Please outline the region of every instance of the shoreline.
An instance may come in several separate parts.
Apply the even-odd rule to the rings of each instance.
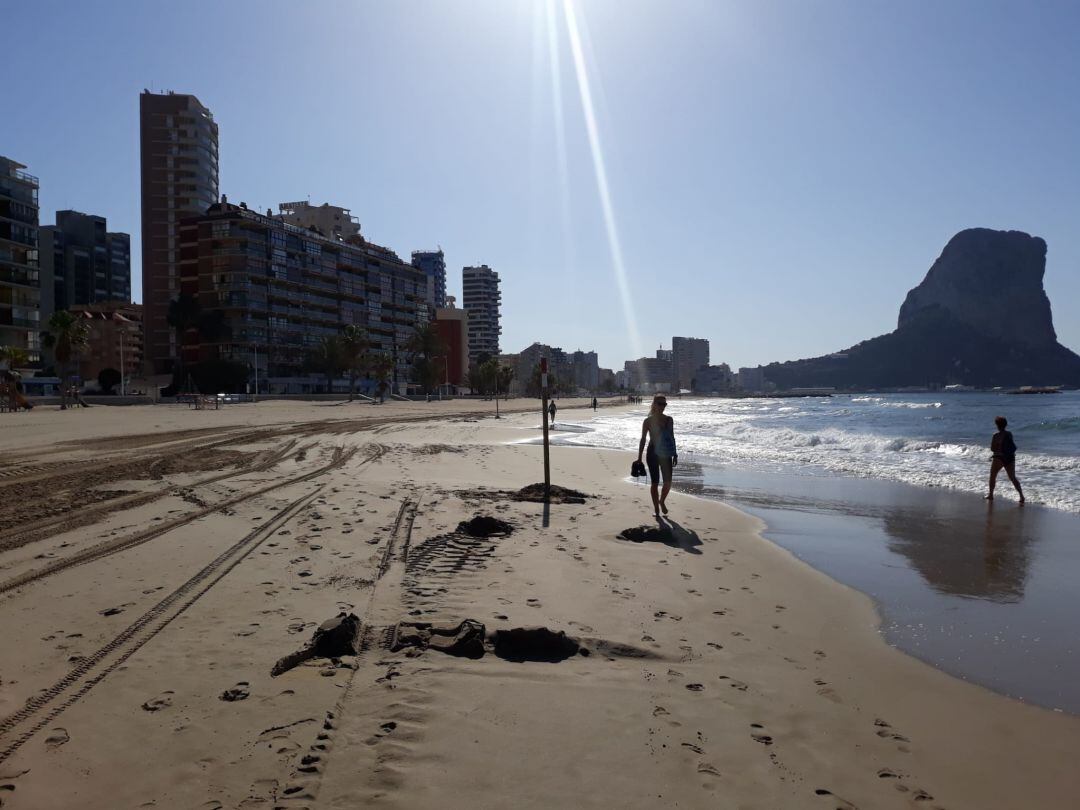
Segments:
[[[621,530],[656,523],[623,481],[631,458],[585,448],[552,447],[553,482],[588,493],[584,503],[541,505],[502,494],[540,478],[540,455],[533,446],[503,443],[535,429],[532,410],[500,421],[454,417],[355,425],[310,423],[310,410],[292,409],[293,434],[245,435],[239,476],[198,484],[202,471],[166,470],[160,483],[115,479],[125,489],[153,490],[156,498],[0,553],[0,579],[58,564],[67,556],[173,520],[165,534],[0,594],[2,630],[16,656],[0,670],[0,708],[5,717],[77,665],[94,687],[34,731],[0,765],[13,790],[3,800],[13,808],[156,806],[291,807],[652,806],[1005,808],[1067,805],[1076,789],[1071,752],[1080,748],[1080,721],[966,684],[883,643],[872,599],[816,570],[762,536],[759,519],[719,502],[674,494],[670,526],[641,543],[618,539]],[[478,659],[449,656],[436,648],[383,646],[398,621],[452,623],[478,620],[488,631],[544,626],[589,651],[555,661],[526,644],[524,662],[491,647]],[[319,623],[341,611],[355,612],[366,627],[360,654],[314,659],[272,678],[274,662],[303,646]],[[230,547],[245,555],[198,581],[204,592],[187,607],[168,598]],[[510,534],[472,538],[457,524],[485,514],[510,523]],[[109,647],[111,637],[150,614],[154,635]],[[188,522],[188,517],[230,498],[242,501]],[[55,446],[56,456],[79,456],[90,449]],[[118,655],[129,656],[106,674],[103,669]]]
[[[732,505],[765,521],[764,537],[833,579],[869,596],[879,608],[883,636],[890,645],[955,677],[981,685],[1009,698],[1080,716],[1080,640],[1068,619],[1080,606],[1072,588],[1054,572],[1080,570],[1080,552],[1070,540],[1080,532],[1080,515],[1037,503],[1020,510],[1007,493],[991,506],[969,492],[942,487],[920,486],[901,481],[850,476],[789,465],[787,469],[764,471],[734,460],[730,463],[688,452],[675,471],[675,490]],[[591,430],[587,421],[562,436],[567,447],[602,447],[577,434]]]

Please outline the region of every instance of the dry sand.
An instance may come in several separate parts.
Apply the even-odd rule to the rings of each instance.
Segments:
[[[1073,759],[1080,748],[1080,719],[1024,705],[951,678],[884,645],[870,600],[815,572],[760,537],[758,521],[722,504],[673,494],[669,526],[640,543],[618,537],[622,529],[656,527],[644,488],[626,482],[631,453],[553,447],[554,482],[589,494],[583,503],[539,504],[507,494],[541,478],[539,447],[510,443],[537,435],[538,413],[480,419],[493,405],[461,402],[372,407],[271,403],[201,412],[166,406],[23,414],[1,420],[0,516],[0,803],[6,808],[500,808],[504,807],[975,808],[1075,807],[1080,781]],[[358,653],[300,660],[319,623],[341,613],[360,617]],[[510,523],[511,533],[472,537],[458,525],[480,515]],[[459,637],[424,632],[424,625],[459,626]],[[273,677],[280,659],[299,664]],[[552,634],[506,632],[541,626]]]

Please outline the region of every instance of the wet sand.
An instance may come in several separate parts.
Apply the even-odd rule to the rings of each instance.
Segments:
[[[207,413],[125,409],[124,425],[92,410],[81,427],[112,435],[106,444],[71,445],[71,423],[45,418],[36,440],[0,428],[9,458],[36,459],[37,470],[0,469],[26,499],[52,491],[51,514],[4,525],[0,554],[0,796],[5,808],[222,808],[483,807],[998,808],[1070,806],[1078,786],[1073,760],[1080,747],[1080,720],[1008,699],[958,680],[884,644],[870,599],[827,578],[760,536],[761,521],[720,503],[673,494],[671,519],[659,527],[626,477],[632,454],[554,447],[555,482],[589,496],[547,506],[513,494],[541,477],[537,447],[507,443],[534,434],[535,413],[496,421],[463,412],[419,422],[427,406],[380,411],[379,419],[323,421],[310,407],[292,403]],[[342,649],[339,629],[317,627],[338,614],[357,616],[359,634]],[[117,471],[92,481],[71,475],[104,454]],[[63,511],[64,497],[85,499],[94,490],[85,520]],[[163,453],[161,432],[210,428],[213,433],[168,436],[177,452]],[[122,503],[100,490],[127,492]]]
[[[762,518],[768,524],[764,534],[816,568],[874,598],[883,617],[883,633],[890,643],[951,673],[1019,699],[1080,715],[1080,597],[1073,572],[1080,572],[1080,516],[1032,504],[1019,508],[1011,488],[989,503],[974,495],[886,481],[758,472],[690,463],[682,465],[680,487],[701,495],[720,498]]]

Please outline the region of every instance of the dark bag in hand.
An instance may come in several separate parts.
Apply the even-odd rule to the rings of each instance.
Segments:
[[[635,478],[646,476],[646,468],[643,462],[639,460],[637,460],[632,463],[631,472],[631,476]]]

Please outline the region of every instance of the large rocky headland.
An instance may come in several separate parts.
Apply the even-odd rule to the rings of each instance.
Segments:
[[[1043,239],[1021,232],[974,228],[959,232],[949,241],[920,284],[909,292],[900,309],[896,330],[826,356],[766,365],[765,377],[781,388],[828,386],[844,389],[872,389],[960,384],[982,387],[1034,385],[1080,386],[1080,356],[1059,343],[1053,324],[1050,302],[1043,287],[1047,246]]]

